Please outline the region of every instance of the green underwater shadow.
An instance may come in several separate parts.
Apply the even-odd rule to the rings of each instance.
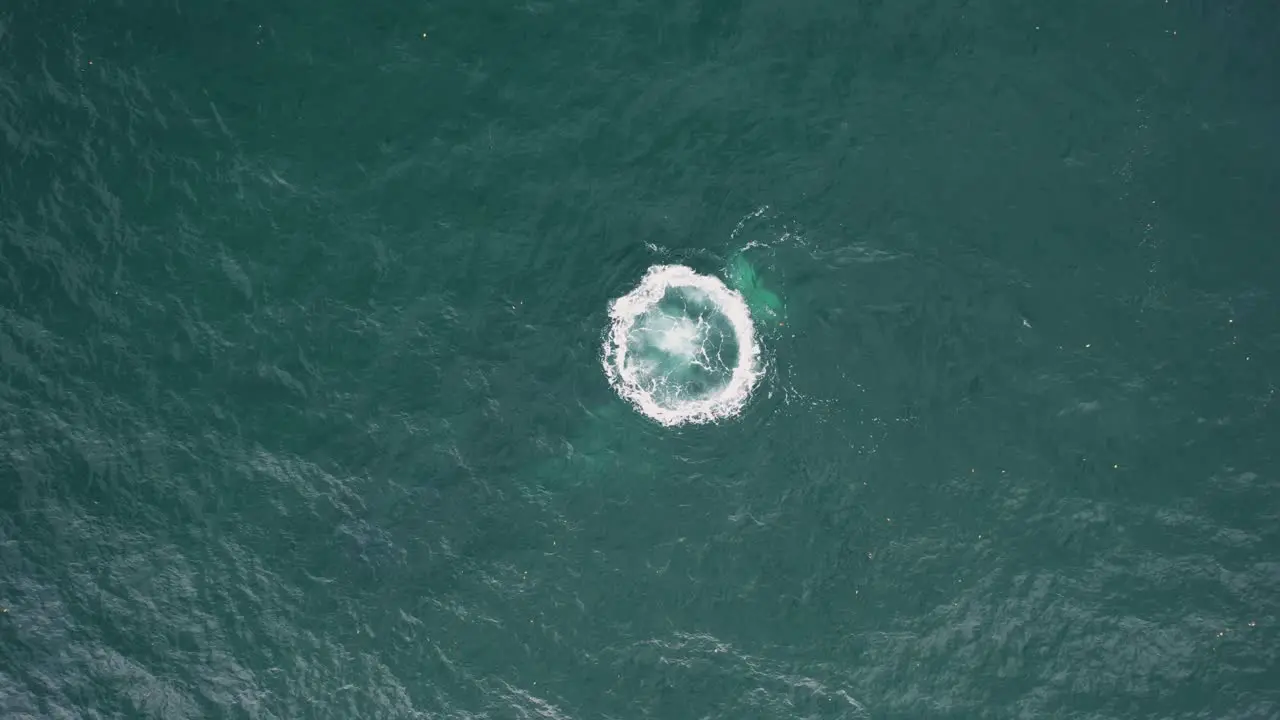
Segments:
[[[740,293],[746,301],[754,320],[765,327],[775,327],[786,323],[786,306],[781,297],[761,281],[759,273],[741,251],[730,258],[726,271],[728,284]]]

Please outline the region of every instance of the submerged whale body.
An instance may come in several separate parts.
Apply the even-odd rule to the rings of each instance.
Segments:
[[[731,286],[744,296],[753,316],[763,321],[783,322],[784,316],[784,305],[780,297],[762,284],[756,271],[743,254],[739,253],[732,257],[728,266],[728,276]]]

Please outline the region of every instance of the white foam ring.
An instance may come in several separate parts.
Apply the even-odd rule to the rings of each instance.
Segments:
[[[763,373],[754,327],[748,305],[742,296],[715,277],[698,274],[688,267],[677,265],[659,265],[650,267],[635,289],[610,304],[611,327],[604,343],[603,367],[611,385],[617,393],[648,417],[666,426],[712,422],[735,415],[741,410]],[[678,394],[656,394],[653,390],[652,363],[627,361],[631,335],[638,319],[655,309],[669,291],[673,289],[695,294],[710,301],[729,322],[737,344],[737,361],[727,381],[700,396],[688,397]],[[688,340],[687,332],[682,332],[679,338],[682,342]],[[689,327],[677,324],[677,328]]]

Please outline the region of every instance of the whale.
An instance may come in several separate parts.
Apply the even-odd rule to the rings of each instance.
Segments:
[[[763,284],[758,273],[743,253],[738,253],[729,260],[726,275],[730,285],[742,295],[757,322],[780,325],[785,323],[785,305],[778,294]]]

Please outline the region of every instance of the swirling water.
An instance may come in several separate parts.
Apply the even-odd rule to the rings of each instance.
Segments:
[[[681,0],[659,3],[130,3],[13,1],[0,10],[0,717],[410,718],[1280,717],[1277,375],[1280,349],[1275,273],[1280,256],[1280,15],[1266,4],[1088,0],[1076,3]],[[714,272],[743,247],[787,304],[786,325],[761,331],[770,372],[736,421],[662,429],[613,395],[599,367],[608,304],[659,262]]]

